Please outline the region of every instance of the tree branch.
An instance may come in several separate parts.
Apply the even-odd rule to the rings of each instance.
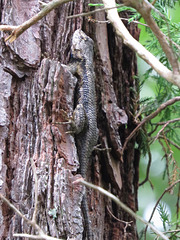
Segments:
[[[27,238],[32,239],[37,239],[52,240],[63,240],[65,239],[60,239],[52,237],[45,235],[44,236],[40,235],[36,235],[24,234],[17,233],[12,235],[15,237]]]
[[[175,97],[160,105],[158,109],[156,111],[149,115],[144,118],[139,124],[131,133],[126,139],[121,152],[122,152],[122,156],[123,154],[123,153],[129,140],[133,137],[138,130],[148,121],[154,118],[155,117],[163,110],[168,106],[173,104],[178,101],[180,101],[180,96],[176,96],[178,97]]]
[[[128,31],[119,17],[118,13],[116,9],[109,9],[111,10],[107,10],[107,14],[108,18],[114,27],[116,31],[117,35],[121,37],[125,45],[126,45],[136,52],[141,58],[145,61],[161,76],[168,81],[176,85],[180,88],[180,74],[175,71],[174,73],[171,71],[165,66],[152,54],[144,47],[137,41],[134,39]],[[107,0],[103,0],[103,2],[106,8],[115,7],[115,0],[110,0],[112,1]],[[126,4],[126,1],[123,2]],[[135,2],[137,1],[132,1]]]
[[[146,22],[151,29],[154,34],[158,40],[163,50],[173,69],[173,72],[176,74],[180,74],[180,71],[177,57],[174,54],[171,47],[168,42],[165,35],[164,34],[160,29],[154,20],[151,15],[151,9],[155,9],[153,7],[148,1],[145,0],[141,2],[139,1],[134,1],[133,3],[133,7],[139,12]],[[127,3],[132,1],[126,0],[126,1]],[[130,5],[131,7],[131,4]]]
[[[132,20],[130,23],[128,18],[121,18],[121,20],[127,21],[129,25],[131,22],[135,23],[148,27],[150,27],[148,25],[135,20]],[[94,19],[90,17],[89,16],[88,20],[93,23],[108,23],[109,25],[110,21],[106,20],[102,21],[95,19]],[[78,15],[73,15],[72,18],[73,16],[78,17],[82,15],[80,14],[76,14]],[[71,19],[71,16],[70,17]]]
[[[174,142],[168,138],[166,138],[169,143],[173,145],[173,146],[179,150],[180,150],[180,146],[178,145]],[[164,138],[161,134],[159,137],[160,139],[164,139]]]
[[[174,73],[167,68],[152,54],[146,49],[137,41],[132,37],[120,19],[116,10],[111,8],[117,8],[114,0],[108,1],[110,0],[103,0],[105,7],[106,8],[110,8],[112,9],[107,10],[109,20],[114,26],[118,35],[122,38],[124,43],[137,53],[140,57],[150,65],[157,73],[168,81],[176,85],[180,88],[180,76],[179,71],[177,71],[178,67],[173,58],[170,62],[174,63],[174,69]],[[36,15],[22,24],[18,26],[0,25],[0,30],[3,31],[11,31],[11,34],[4,40],[6,41],[10,40],[8,41],[11,43],[16,39],[26,30],[31,26],[41,19],[51,11],[59,6],[64,3],[66,3],[71,1],[73,0],[54,0],[46,4],[43,5],[43,9]],[[136,5],[134,0],[132,6],[135,7]],[[127,2],[132,2],[130,1],[126,1],[124,0],[125,4]],[[148,2],[144,0],[147,4]],[[149,3],[152,7],[153,9],[153,6]],[[165,38],[166,39],[164,35],[163,39]],[[164,53],[167,53],[167,49],[166,52]],[[41,0],[40,3],[42,3]]]
[[[180,121],[180,118],[176,118],[165,122],[159,122],[151,124],[153,125],[158,125],[158,126],[167,124],[168,122],[168,124],[173,123],[179,121]]]
[[[16,233],[12,235],[15,237],[27,237],[31,239],[36,239],[53,240],[62,240],[64,239],[59,239],[46,235],[36,222],[37,207],[38,201],[38,180],[37,176],[36,169],[33,159],[31,159],[31,164],[35,181],[35,207],[33,215],[32,220],[30,220],[23,215],[13,204],[11,204],[9,200],[5,198],[1,193],[0,195],[0,199],[1,199],[16,213],[25,221],[35,229],[38,231],[38,235],[32,235],[24,233]]]
[[[77,183],[79,182],[88,187],[96,190],[108,197],[112,200],[125,211],[129,213],[131,216],[135,218],[135,219],[140,221],[146,225],[151,228],[151,230],[163,239],[166,240],[168,240],[168,238],[161,232],[157,229],[150,223],[145,220],[140,216],[138,215],[134,212],[122,202],[115,196],[109,192],[102,188],[93,184],[87,182],[81,179],[77,180],[73,183]]]
[[[150,152],[150,147],[148,144],[148,158],[149,158],[147,167],[146,172],[146,176],[144,180],[140,183],[139,182],[139,186],[141,186],[147,182],[148,180],[151,186],[153,190],[153,188],[154,188],[152,184],[152,183],[149,178],[150,170],[152,159],[151,150]]]
[[[95,13],[103,11],[112,9],[124,6],[124,4],[120,4],[120,5],[114,7],[108,8],[103,8],[95,9],[95,10],[84,13],[82,13],[74,15],[68,16],[67,19],[75,18],[79,17],[88,16]]]
[[[12,205],[8,199],[6,199],[0,192],[0,199],[2,199],[9,207],[23,219],[28,223],[31,221],[23,215],[13,204]]]
[[[0,30],[3,31],[11,31],[11,34],[4,40],[7,41],[9,40],[10,44],[11,43],[15,40],[25,31],[30,27],[40,20],[41,19],[51,11],[56,8],[62,4],[72,1],[73,0],[54,0],[43,6],[42,10],[37,14],[31,18],[20,25],[19,26],[1,25],[0,26]]]
[[[164,190],[164,191],[159,198],[154,207],[148,222],[150,223],[150,221],[151,221],[155,211],[160,201],[163,197],[165,194],[166,193],[170,191],[174,186],[180,182],[180,179],[175,182],[170,186]],[[145,232],[146,233],[148,226],[149,225],[146,225]]]
[[[164,130],[170,123],[174,123],[175,122],[180,121],[180,118],[176,118],[178,119],[173,119],[168,121],[164,123],[162,123],[162,122],[158,124],[158,123],[156,124],[160,125],[164,125],[157,134],[153,142],[155,142],[158,138],[160,135],[163,130],[164,132]]]

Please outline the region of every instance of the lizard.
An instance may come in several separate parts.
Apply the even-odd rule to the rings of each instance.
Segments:
[[[74,32],[72,39],[71,52],[71,62],[68,67],[72,74],[76,76],[78,80],[76,90],[76,96],[77,102],[73,114],[72,128],[75,133],[75,140],[79,159],[80,165],[80,173],[83,178],[86,179],[88,165],[90,157],[92,153],[93,149],[97,142],[98,138],[97,118],[96,109],[96,102],[95,79],[95,75],[93,61],[94,49],[93,51],[94,44],[93,40],[85,34],[82,30],[79,29]],[[92,239],[92,233],[90,225],[89,213],[88,209],[86,193],[85,191],[82,202],[82,211],[84,216],[84,220],[87,237],[87,239]]]

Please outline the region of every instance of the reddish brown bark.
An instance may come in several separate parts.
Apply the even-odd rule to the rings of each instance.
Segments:
[[[38,178],[38,217],[37,222],[46,233],[57,238],[82,239],[83,233],[83,221],[81,211],[81,201],[83,193],[83,187],[72,182],[79,176],[77,172],[79,164],[74,138],[69,134],[65,134],[69,126],[53,124],[64,121],[62,109],[71,115],[73,111],[73,96],[76,80],[71,78],[69,73],[60,65],[69,63],[71,37],[76,28],[82,28],[95,42],[95,62],[99,140],[102,148],[111,148],[111,151],[94,151],[88,171],[88,181],[103,187],[117,196],[133,210],[137,211],[137,196],[139,153],[135,146],[136,137],[129,142],[122,161],[120,153],[121,147],[125,139],[135,127],[132,116],[137,108],[138,90],[138,83],[134,77],[137,73],[135,55],[131,50],[124,46],[110,25],[90,22],[86,17],[66,20],[66,16],[88,10],[88,1],[81,0],[65,4],[49,14],[39,23],[30,28],[12,44],[4,43],[4,37],[7,33],[1,34],[0,74],[1,78],[0,87],[1,94],[0,113],[0,149],[1,153],[0,170],[0,190],[26,217],[31,218],[34,210],[34,182],[30,159],[34,160],[36,165]],[[88,190],[88,201],[92,228],[94,235],[94,239],[137,239],[136,226],[135,220],[125,212],[120,209],[111,201],[94,190]],[[31,1],[15,0],[10,2],[3,0],[1,8],[2,23],[16,25],[28,19],[39,11],[38,1]],[[0,239],[13,239],[13,233],[25,233],[34,234],[34,230],[15,214],[1,201],[0,216]],[[133,36],[138,36],[138,31],[132,22],[128,27]],[[105,13],[101,12],[91,16],[98,20],[105,20]],[[132,222],[130,226],[126,227],[123,221]],[[53,217],[50,212],[53,208],[57,214]]]

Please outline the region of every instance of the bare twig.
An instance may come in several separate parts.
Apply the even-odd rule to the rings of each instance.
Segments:
[[[178,101],[180,101],[180,97],[178,96],[179,97],[175,97],[160,105],[159,107],[156,111],[149,115],[144,118],[140,123],[131,133],[126,139],[124,145],[122,149],[122,155],[124,151],[126,147],[126,146],[129,141],[136,133],[146,122],[154,118],[155,117],[163,110],[168,106],[173,104]]]
[[[177,199],[176,208],[177,219],[179,219],[180,211],[179,212],[180,206],[180,185],[179,183],[178,195]],[[176,227],[179,228],[179,224],[177,221]]]
[[[164,142],[162,142],[159,138],[159,142],[163,150],[164,154],[165,155],[161,158],[165,158],[166,162],[166,169],[165,167],[167,174],[169,184],[170,182],[170,175],[169,166],[169,162],[167,150],[165,146],[164,147]],[[163,139],[164,141],[164,136]]]
[[[152,17],[151,14],[152,5],[147,1],[143,1],[143,4],[138,1],[134,1],[135,3],[133,7],[137,8],[136,9],[142,16],[158,40],[163,50],[173,69],[173,72],[179,74],[180,74],[180,71],[177,57],[175,55],[164,34],[160,29]],[[153,8],[154,10],[154,7]]]
[[[62,240],[64,239],[59,239],[52,237],[49,236],[44,233],[43,231],[34,221],[30,220],[23,215],[14,205],[9,202],[9,200],[8,200],[1,194],[0,193],[0,198],[14,211],[23,219],[27,222],[27,224],[31,225],[32,227],[38,231],[39,235],[33,235],[17,233],[12,235],[15,237],[28,237],[32,239],[37,239],[54,240]]]
[[[41,229],[35,222],[30,220],[23,215],[13,204],[11,204],[9,200],[5,198],[2,194],[0,194],[0,198],[14,211],[25,221],[39,232],[40,234],[44,234],[45,235]]]
[[[165,16],[156,8],[155,8],[153,4],[152,4],[147,0],[143,0],[149,8],[150,8],[156,12],[164,19],[165,19]],[[137,3],[135,1],[135,7]],[[126,0],[128,1],[130,0]],[[140,1],[139,0],[139,2],[140,2]]]
[[[133,221],[128,222],[121,220],[114,216],[114,215],[110,210],[107,205],[107,209],[110,214],[115,220],[124,224],[125,224],[123,231],[124,229],[124,238],[122,239],[126,239],[127,229],[127,227],[130,227],[133,223]]]
[[[42,7],[48,6],[47,5],[47,3],[40,1],[39,2],[41,6]]]
[[[45,235],[43,237],[42,233],[41,235],[37,235],[23,234],[17,233],[12,235],[15,237],[19,237],[23,238],[23,237],[31,239],[37,239],[52,240],[65,240],[63,239],[59,239]]]
[[[171,71],[165,66],[152,54],[137,41],[131,36],[127,29],[124,25],[119,17],[119,16],[116,9],[110,9],[112,10],[107,10],[106,9],[108,18],[114,27],[116,31],[117,35],[119,35],[123,40],[124,44],[125,44],[133,50],[145,61],[162,77],[168,81],[176,85],[180,88],[180,76],[179,72],[175,71],[173,72]],[[106,8],[115,7],[116,5],[115,0],[111,0],[111,1],[107,0],[103,0],[104,5]],[[141,2],[139,1],[131,1],[132,4],[136,4],[136,2]],[[128,2],[127,0],[123,2],[126,4]],[[174,63],[174,59],[170,62]],[[177,66],[174,66],[175,70]],[[147,21],[148,25],[150,24]],[[167,54],[167,49],[166,52]],[[176,60],[175,63],[177,62]]]
[[[33,174],[35,182],[35,191],[34,189],[35,194],[35,198],[34,211],[32,219],[32,221],[36,222],[37,211],[38,201],[38,180],[37,176],[36,167],[34,162],[32,158],[31,159],[31,164],[33,172]]]
[[[171,63],[173,67],[174,72],[171,71],[165,66],[152,54],[146,49],[137,41],[132,37],[120,19],[117,13],[117,10],[116,10],[112,8],[116,8],[116,5],[114,0],[108,1],[110,0],[103,0],[106,9],[110,9],[105,11],[109,12],[108,13],[108,17],[116,29],[118,35],[123,39],[124,43],[132,49],[144,60],[154,69],[157,73],[168,81],[180,87],[180,76],[179,71],[177,71],[178,67],[176,63],[175,59],[173,59],[173,53],[172,55],[169,53],[168,57],[170,58],[169,60]],[[22,24],[18,26],[9,26],[0,25],[0,30],[4,31],[6,30],[11,31],[11,34],[4,40],[7,41],[12,42],[26,30],[31,26],[41,19],[51,11],[59,6],[64,3],[66,3],[71,1],[73,0],[54,0],[45,5],[43,5],[43,9],[36,15]],[[153,10],[155,8],[147,1],[145,0],[143,1],[147,3],[148,7],[150,5]],[[166,50],[165,46],[163,49],[165,50],[166,55],[169,48]],[[162,38],[166,40],[165,36]],[[159,41],[162,39],[158,37]],[[133,1],[135,5],[135,3],[137,1]],[[126,1],[124,0],[126,4],[127,0]]]
[[[170,120],[166,122],[159,122],[151,124],[153,125],[165,125],[166,123],[170,124],[168,123],[173,123],[179,121],[180,121],[180,118],[177,118]]]
[[[106,20],[102,21],[96,19],[90,18],[87,19],[93,23],[108,23],[109,25],[110,21]],[[135,20],[132,21],[128,23],[130,24],[132,22],[138,24],[148,27],[150,27],[148,25]],[[127,18],[120,18],[120,19],[125,21],[129,21],[129,19]]]
[[[3,31],[11,31],[11,34],[4,40],[7,41],[9,40],[10,44],[11,43],[15,40],[25,31],[30,27],[40,20],[41,19],[51,11],[56,8],[60,6],[60,5],[71,1],[73,0],[53,0],[44,6],[40,12],[31,18],[20,25],[15,27],[16,26],[9,26],[11,25],[6,26],[4,25],[0,25],[0,30]]]
[[[178,149],[179,150],[180,150],[180,146],[178,145],[174,142],[168,138],[166,138],[168,142]],[[159,137],[160,139],[164,139],[164,138],[161,134]]]
[[[152,0],[154,1],[150,4],[154,5],[155,5],[155,4],[157,0]]]
[[[120,5],[114,7],[106,8],[102,8],[96,9],[92,11],[90,11],[86,13],[82,13],[70,16],[67,17],[67,19],[75,18],[80,17],[88,16],[97,12],[99,12],[112,9],[124,6],[124,4],[120,4]]]
[[[147,167],[146,172],[146,176],[144,180],[140,183],[139,182],[139,186],[141,186],[148,181],[149,181],[152,188],[153,190],[153,186],[152,183],[149,178],[150,168],[152,160],[152,157],[149,145],[148,146],[148,156],[149,158]]]
[[[126,5],[122,4],[119,4],[118,6],[108,8],[104,8],[96,9],[92,11],[90,11],[86,13],[82,13],[70,16],[67,17],[67,19],[75,18],[80,17],[89,16],[97,12],[108,10],[121,7]],[[94,19],[92,19],[92,22],[103,23],[111,23],[108,21],[101,21]],[[135,20],[131,21],[134,23],[135,23],[148,27],[149,27],[148,25]],[[129,21],[129,19],[127,18],[121,18],[121,20]]]
[[[178,47],[179,52],[180,50],[180,46],[171,39],[169,38],[171,37],[167,36],[164,34],[167,40],[171,42],[177,49]]]
[[[128,23],[134,22],[133,23],[139,24],[146,27],[150,27],[148,25],[135,20],[132,21]],[[127,18],[119,18],[122,20],[129,21],[129,19]]]
[[[172,230],[166,231],[163,233],[179,233],[180,231],[180,229],[175,229],[177,230]]]
[[[166,193],[170,191],[174,186],[180,182],[180,179],[175,182],[170,186],[164,190],[164,191],[159,198],[154,207],[148,222],[150,223],[150,221],[151,221],[155,211],[160,201]],[[145,235],[148,227],[148,226],[147,224],[145,230]]]
[[[13,204],[12,205],[8,199],[6,199],[0,192],[0,197],[9,207],[23,219],[28,223],[31,221],[25,217]]]
[[[168,121],[164,123],[162,123],[162,122],[158,124],[158,123],[156,124],[160,125],[164,125],[161,129],[157,134],[153,142],[157,140],[157,139],[164,130],[170,123],[174,123],[175,122],[180,121],[180,118],[175,118],[177,119],[173,119]]]
[[[25,221],[35,229],[37,230],[38,234],[39,235],[32,235],[24,233],[16,233],[12,235],[15,237],[26,237],[32,239],[36,239],[53,240],[62,240],[64,239],[59,239],[46,235],[36,222],[37,209],[38,201],[38,180],[36,171],[36,167],[34,163],[33,159],[31,159],[31,164],[35,181],[35,207],[33,215],[32,220],[30,220],[23,215],[13,204],[11,204],[9,200],[5,198],[1,193],[0,195],[0,199],[1,199],[16,213]]]
[[[170,157],[171,161],[172,162],[168,162],[169,164],[167,165],[172,165],[173,167],[171,176],[169,180],[170,185],[173,181],[174,183],[177,178],[178,174],[177,170],[178,172],[178,167],[174,158],[172,149],[171,148],[163,131],[163,134],[164,140],[169,151],[168,160]]]
[[[88,187],[96,190],[108,197],[112,200],[125,211],[128,213],[137,220],[141,221],[143,223],[149,227],[151,228],[151,230],[163,239],[166,240],[168,240],[168,238],[161,232],[157,229],[150,223],[145,220],[140,216],[138,215],[134,212],[122,202],[115,196],[111,193],[100,187],[82,180],[82,178],[80,179],[75,181],[74,183],[78,183],[78,182],[83,184],[84,185]]]
[[[120,219],[119,219],[115,216],[114,215],[110,210],[108,206],[107,205],[107,209],[109,213],[116,221],[121,222],[125,224],[128,224],[130,227],[131,225],[133,222],[134,221],[126,222],[128,221],[124,221]]]

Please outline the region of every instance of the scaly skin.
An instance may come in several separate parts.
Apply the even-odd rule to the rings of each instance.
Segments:
[[[72,72],[77,75],[78,80],[77,97],[77,104],[73,114],[76,136],[76,142],[77,148],[80,164],[80,172],[83,178],[87,179],[86,178],[87,169],[90,157],[94,147],[96,145],[98,137],[97,121],[96,110],[96,103],[95,80],[95,76],[93,64],[93,40],[87,36],[84,32],[80,30],[76,30],[73,35],[71,51],[72,55],[72,60],[75,67],[73,68]],[[92,234],[90,226],[88,207],[85,193],[82,203],[82,208],[84,216],[86,230],[88,239],[92,239]]]

